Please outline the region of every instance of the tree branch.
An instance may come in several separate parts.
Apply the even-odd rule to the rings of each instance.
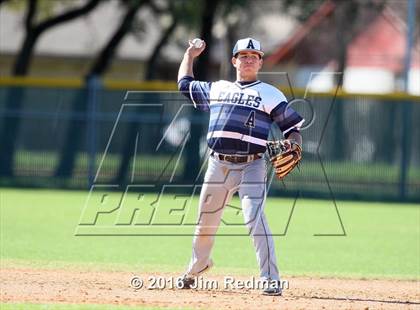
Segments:
[[[206,43],[206,48],[205,50],[198,59],[196,63],[195,75],[198,80],[205,80],[208,78],[209,72],[208,68],[210,63],[210,56],[213,39],[212,32],[216,11],[217,8],[221,2],[218,0],[205,0],[201,18],[201,25],[200,36]]]
[[[100,2],[100,0],[90,0],[90,1],[85,4],[85,5],[75,9],[66,12],[52,18],[46,20],[38,25],[37,25],[36,29],[38,32],[42,32],[49,28],[54,26],[58,24],[66,22],[76,18],[89,12],[95,8]]]
[[[147,68],[146,73],[146,77],[145,75],[146,80],[151,80],[155,78],[156,70],[156,63],[162,49],[165,45],[169,39],[169,38],[173,32],[175,30],[179,20],[179,18],[175,13],[172,18],[172,22],[171,23],[165,30],[158,43],[152,52],[150,60],[149,59]]]
[[[22,76],[27,74],[32,56],[33,50],[38,39],[41,34],[48,29],[58,24],[63,23],[87,13],[96,7],[101,0],[91,0],[81,7],[69,11],[47,20],[37,25],[32,24],[37,8],[37,0],[28,0],[28,10],[25,21],[26,34],[19,52],[16,57],[15,63],[12,70],[12,74],[16,76]]]
[[[30,32],[33,26],[33,19],[36,14],[37,8],[37,0],[27,0],[28,7],[27,12],[25,19],[25,28],[26,32]]]
[[[95,62],[89,71],[88,76],[93,75],[101,75],[105,72],[109,65],[117,48],[124,37],[131,28],[132,24],[137,12],[141,6],[148,2],[148,0],[137,0],[128,8],[126,13],[122,20],[122,22],[113,35],[111,39],[101,51],[99,57],[96,58]]]

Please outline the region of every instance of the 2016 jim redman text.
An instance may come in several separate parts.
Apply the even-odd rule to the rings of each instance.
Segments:
[[[222,281],[216,280],[206,279],[201,276],[196,278],[195,284],[190,288],[200,290],[216,290],[220,289],[225,290],[238,290],[245,289],[247,290],[252,289],[259,290],[268,288],[272,285],[277,285],[269,281],[262,279],[258,279],[252,276],[248,279],[237,279],[231,276],[225,276]],[[130,280],[130,286],[136,290],[142,289],[143,288],[151,290],[158,289],[160,290],[165,289],[182,289],[183,287],[182,277],[174,277],[150,276],[145,279],[135,276]],[[280,281],[280,286],[283,290],[289,288],[289,282],[285,280]]]

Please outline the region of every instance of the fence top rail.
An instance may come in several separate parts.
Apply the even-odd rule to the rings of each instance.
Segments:
[[[289,86],[283,85],[275,85],[287,95],[292,95],[295,97],[302,97],[310,95],[316,97],[335,97],[344,99],[348,98],[361,97],[383,100],[403,100],[412,101],[416,103],[420,103],[420,96],[407,94],[402,92],[397,92],[386,94],[348,93],[340,89],[336,92],[335,91],[325,92],[309,92],[302,88],[293,88],[293,92],[291,92]],[[74,88],[79,89],[85,86],[84,80],[80,78],[75,79],[63,78],[51,78],[29,77],[0,77],[0,87],[34,87],[57,88]],[[141,81],[119,80],[104,79],[103,82],[104,89],[109,90],[151,91],[177,91],[177,85],[175,82],[167,81]]]

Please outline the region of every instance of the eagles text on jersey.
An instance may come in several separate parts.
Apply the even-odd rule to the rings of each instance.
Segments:
[[[216,152],[224,154],[251,154],[264,153],[266,149],[266,144],[271,124],[275,122],[286,137],[293,131],[298,131],[304,120],[299,114],[287,105],[287,99],[281,91],[271,85],[258,80],[253,82],[231,82],[222,80],[214,82],[195,81],[192,77],[186,76],[179,81],[179,88],[192,102],[197,109],[210,112],[210,118],[207,139],[208,146]]]

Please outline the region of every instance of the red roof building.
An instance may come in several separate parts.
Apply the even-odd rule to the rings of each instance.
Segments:
[[[361,92],[386,93],[398,90],[403,73],[406,47],[406,35],[407,27],[404,21],[389,7],[385,7],[381,12],[367,11],[359,15],[358,25],[347,48],[347,57],[343,88],[350,92]],[[308,79],[302,78],[302,72],[307,73],[315,71],[322,72],[329,72],[337,70],[337,49],[335,48],[336,34],[333,15],[336,7],[332,1],[326,1],[289,39],[278,47],[265,61],[266,66],[272,70],[286,66],[288,69],[294,68],[298,86],[304,87]],[[409,92],[420,95],[420,54],[419,41],[412,51],[412,58],[409,85]],[[334,86],[333,74],[321,74],[317,78],[325,81],[314,83],[321,86],[319,90],[325,91]]]

